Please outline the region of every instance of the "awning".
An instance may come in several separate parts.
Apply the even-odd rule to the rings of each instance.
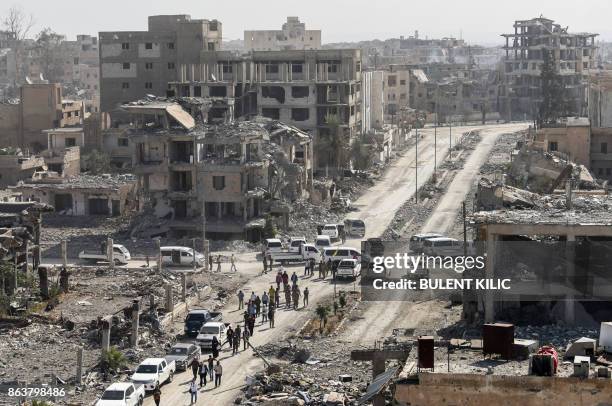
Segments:
[[[399,366],[394,368],[389,369],[382,373],[376,376],[370,385],[366,389],[366,394],[358,400],[358,404],[361,405],[372,400],[372,398],[384,390],[390,381],[397,373],[400,367]]]

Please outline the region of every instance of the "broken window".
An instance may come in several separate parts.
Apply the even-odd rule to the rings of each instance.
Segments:
[[[292,73],[302,73],[303,71],[303,67],[302,63],[298,62],[299,63],[292,63]]]
[[[394,75],[388,77],[388,85],[389,87],[393,87],[396,86],[396,76]]]
[[[209,31],[217,31],[218,29],[218,22],[216,21],[212,21],[210,22],[209,23]]]
[[[153,48],[153,44],[149,42],[147,43],[145,43],[145,49],[150,50]]]
[[[201,86],[194,86],[194,97],[201,97],[202,95]]]
[[[609,176],[610,176],[612,172],[612,168],[606,168],[606,175]]]
[[[558,143],[556,142],[550,141],[549,144],[549,151],[558,151]]]
[[[269,74],[275,74],[279,73],[279,68],[278,64],[274,63],[270,63],[265,65],[265,72]]]
[[[309,87],[307,86],[292,86],[291,91],[292,98],[305,98],[309,96]]]
[[[307,108],[292,108],[291,112],[291,116],[292,120],[297,121],[305,121],[309,119],[309,109]]]
[[[122,82],[122,89],[129,89],[129,83],[127,82]]]
[[[145,89],[152,89],[153,87],[153,86],[152,82],[145,82]]]
[[[122,44],[122,49],[124,50],[128,50],[129,48],[129,43],[125,42],[123,43]]]
[[[602,142],[600,146],[600,152],[606,154],[607,154],[607,144],[606,142]]]
[[[406,85],[406,80],[400,80],[400,85]]]
[[[328,86],[327,89],[327,102],[338,102],[339,100],[339,94],[338,87],[336,86]]]
[[[207,49],[208,47],[208,51],[215,51],[215,43],[213,42],[208,42]]]
[[[173,62],[168,62],[168,69],[175,69],[175,63]]]
[[[130,65],[132,65],[128,62],[124,62],[122,66],[124,70],[128,70],[130,69]]]
[[[152,62],[148,62],[146,63],[145,64],[145,69],[149,70],[153,69],[153,64]]]
[[[262,91],[262,97],[267,98],[274,98],[280,103],[284,103],[285,101],[285,91],[283,87],[277,86],[263,86],[261,87]]]
[[[211,86],[209,90],[209,93],[211,97],[226,97],[227,95],[227,90],[226,86]]]
[[[280,109],[276,108],[262,108],[262,115],[265,117],[277,120],[281,119],[280,118]]]
[[[228,62],[223,62],[222,65],[222,72],[225,73],[232,73],[233,69],[232,65]]]
[[[72,138],[65,138],[65,143],[64,141],[65,147],[72,147],[76,146],[76,139],[71,137]]]
[[[121,147],[127,147],[129,146],[129,142],[128,138],[118,138],[117,141],[118,146]]]
[[[173,49],[175,48],[175,44],[173,42],[169,42],[167,45],[168,49]]]
[[[213,176],[213,186],[215,190],[223,190],[225,187],[225,176]]]

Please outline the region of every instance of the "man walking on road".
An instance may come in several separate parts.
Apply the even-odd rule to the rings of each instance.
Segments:
[[[208,371],[210,380],[212,383],[213,378],[213,374],[214,360],[211,354],[209,357],[207,361],[208,367]]]
[[[324,271],[323,266],[324,268],[324,263],[322,259],[321,260],[319,263],[318,269],[319,273],[319,279],[324,279]]]
[[[199,371],[200,384],[199,382],[200,389],[202,386],[206,386],[207,382],[208,369],[207,368],[207,363],[204,359],[200,362]]]
[[[239,306],[238,310],[243,309],[244,307],[244,294],[241,289],[238,293]]]
[[[199,368],[199,364],[197,359],[195,357],[190,364],[192,371],[194,381],[195,380],[197,376]]]
[[[212,272],[213,266],[213,256],[210,254],[209,253],[208,259],[209,267],[208,269]]]
[[[217,272],[221,273],[221,256],[222,255],[218,254],[217,259]]]
[[[270,328],[274,328],[275,307],[276,306],[271,305],[268,312],[268,318],[269,320]]]
[[[281,272],[282,271],[279,271],[276,276],[276,279],[275,279],[277,286],[277,290],[280,289],[280,284],[281,284],[283,280],[283,276]]]
[[[274,298],[274,305],[277,309],[280,305],[280,289],[278,289],[275,291]]]
[[[234,335],[232,345],[232,355],[236,354],[239,350],[240,343],[242,331],[241,330],[240,325],[237,325],[236,329],[234,331]]]
[[[159,385],[160,384],[157,384],[153,393],[153,398],[156,406],[158,406],[160,405],[161,397],[161,391]]]
[[[247,324],[245,324],[243,331],[243,338],[244,346],[244,350],[246,350],[248,346],[250,334],[249,333],[249,329]]]
[[[293,309],[296,310],[298,309],[299,305],[300,291],[297,285],[298,284],[294,285],[292,289],[293,303]]]
[[[265,254],[263,256],[262,254],[263,268],[263,274],[266,274],[267,272],[267,258]]]
[[[294,271],[291,277],[292,284],[295,286],[296,285],[298,281],[298,277]]]
[[[236,260],[235,256],[232,252],[232,254],[230,259],[231,265],[230,271],[237,272],[237,268],[235,264]]]
[[[305,308],[308,304],[308,301],[309,291],[308,287],[305,287],[304,291],[303,292],[303,305]]]
[[[221,383],[222,374],[223,372],[222,367],[219,360],[217,363],[214,368],[215,376],[215,388],[219,386]]]
[[[284,293],[285,291],[286,308],[291,308],[291,292],[288,288],[288,285],[285,285],[285,288]]]
[[[197,402],[197,397],[198,389],[197,387],[195,377],[191,382],[189,388],[189,392],[191,396],[191,404],[193,404]]]
[[[227,337],[226,341],[228,344],[230,349],[231,348],[232,348],[233,343],[233,339],[234,331],[231,326],[232,325],[229,325],[226,333],[226,337]],[[225,343],[221,343],[221,348],[222,346]]]

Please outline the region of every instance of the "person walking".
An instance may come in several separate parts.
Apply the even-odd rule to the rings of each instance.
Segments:
[[[219,355],[219,350],[220,344],[216,336],[213,336],[211,344],[212,355],[215,360]]]
[[[284,292],[285,292],[286,308],[290,308],[291,306],[291,292],[287,287]]]
[[[212,273],[213,265],[213,258],[212,254],[209,254],[208,259],[209,267],[209,269]]]
[[[199,368],[199,363],[197,358],[194,358],[190,364],[192,371],[194,381],[195,380],[197,376]]]
[[[309,290],[306,286],[303,292],[303,305],[305,308],[308,304]]]
[[[213,378],[213,374],[214,360],[211,354],[209,357],[207,361],[207,368],[210,380],[212,383]]]
[[[198,388],[196,384],[196,379],[194,378],[191,382],[189,388],[189,392],[191,396],[191,404],[197,403],[197,398]]]
[[[236,328],[234,334],[232,346],[232,355],[233,355],[239,352],[240,341],[242,332],[239,324]]]
[[[272,285],[271,284],[269,291],[268,289],[268,294],[270,302],[273,302],[274,300],[276,290],[274,289]]]
[[[256,311],[255,316],[258,317],[259,317],[261,309],[261,300],[259,296],[256,296],[254,303],[255,303]]]
[[[243,309],[244,307],[244,296],[245,296],[241,289],[240,291],[239,289],[238,296],[239,306],[238,310]]]
[[[294,272],[293,272],[291,277],[291,281],[293,285],[296,285],[298,281],[299,278],[298,277],[296,273]]]
[[[237,272],[237,268],[235,262],[236,264],[236,259],[234,254],[233,252],[230,258],[231,266],[230,271]]]
[[[274,305],[271,305],[268,311],[268,318],[270,326],[270,328],[274,328],[275,307]]]
[[[244,350],[246,350],[249,343],[249,337],[250,337],[248,325],[246,323],[243,330],[243,336]]]
[[[323,271],[324,263],[322,259],[321,260],[319,263],[318,269],[319,273],[319,279],[324,279],[324,269]]]
[[[299,299],[301,295],[299,288],[296,283],[296,285],[294,285],[292,289],[293,309],[296,310],[298,309],[299,305]]]
[[[346,233],[344,229],[342,228],[340,231],[340,237],[343,245],[345,244],[346,240]]]
[[[276,279],[275,279],[277,286],[277,290],[280,289],[280,284],[281,284],[283,280],[283,276],[281,272],[282,271],[279,271],[276,276]]]
[[[254,335],[255,320],[256,320],[254,315],[252,315],[249,320],[249,331],[250,337],[253,337]]]
[[[233,339],[234,331],[230,325],[227,330],[226,334],[227,338],[226,341],[229,345],[229,348],[232,348],[233,343]],[[222,348],[222,345],[225,343],[222,343],[221,346]]]
[[[221,273],[221,256],[219,253],[217,256],[217,272]]]
[[[199,385],[201,389],[202,386],[206,386],[207,382],[207,378],[208,372],[207,362],[203,359],[200,363],[199,368],[199,376],[200,380]]]
[[[263,267],[263,274],[266,274],[267,272],[267,257],[264,253],[264,255],[262,255]]]
[[[277,309],[280,305],[280,291],[278,288],[275,292],[274,297],[274,305]]]
[[[288,285],[289,281],[289,277],[286,271],[285,270],[282,274],[282,279],[283,285]]]
[[[221,367],[220,361],[217,361],[217,363],[214,368],[215,376],[215,388],[221,385],[221,381],[223,370],[222,365]]]
[[[266,321],[267,317],[267,310],[270,303],[270,299],[267,293],[265,291],[262,296],[261,303],[262,301],[262,323]]]
[[[155,403],[156,406],[158,406],[160,405],[161,397],[161,392],[159,384],[156,384],[155,390],[153,392],[153,399]]]

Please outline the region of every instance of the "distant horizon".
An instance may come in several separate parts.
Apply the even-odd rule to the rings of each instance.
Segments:
[[[364,0],[337,0],[333,2],[318,0],[312,0],[307,4],[287,4],[281,0],[251,1],[238,0],[233,2],[220,3],[211,8],[200,0],[183,0],[172,3],[155,0],[126,2],[114,0],[107,0],[104,7],[83,8],[78,11],[81,18],[77,18],[75,9],[68,16],[66,11],[45,0],[25,0],[20,2],[8,3],[0,9],[0,21],[12,5],[19,7],[26,13],[33,15],[35,23],[28,35],[31,39],[44,28],[48,27],[70,40],[75,40],[77,35],[88,35],[97,36],[100,31],[146,31],[148,16],[162,14],[188,14],[195,19],[218,19],[222,24],[224,41],[243,40],[243,30],[280,30],[287,16],[298,16],[308,29],[321,29],[323,44],[380,40],[413,36],[415,31],[419,30],[419,37],[436,39],[446,37],[463,38],[468,44],[492,47],[503,45],[504,40],[499,34],[512,32],[514,21],[534,18],[542,15],[553,20],[564,27],[568,26],[570,32],[590,32],[599,34],[595,41],[612,41],[612,31],[607,17],[612,16],[612,3],[608,0],[587,0],[578,7],[568,1],[540,0],[536,6],[529,0],[516,0],[511,4],[502,3],[492,6],[488,0],[464,0],[461,4],[445,0],[431,0],[426,3],[409,4],[400,0],[380,0],[375,3]]]

